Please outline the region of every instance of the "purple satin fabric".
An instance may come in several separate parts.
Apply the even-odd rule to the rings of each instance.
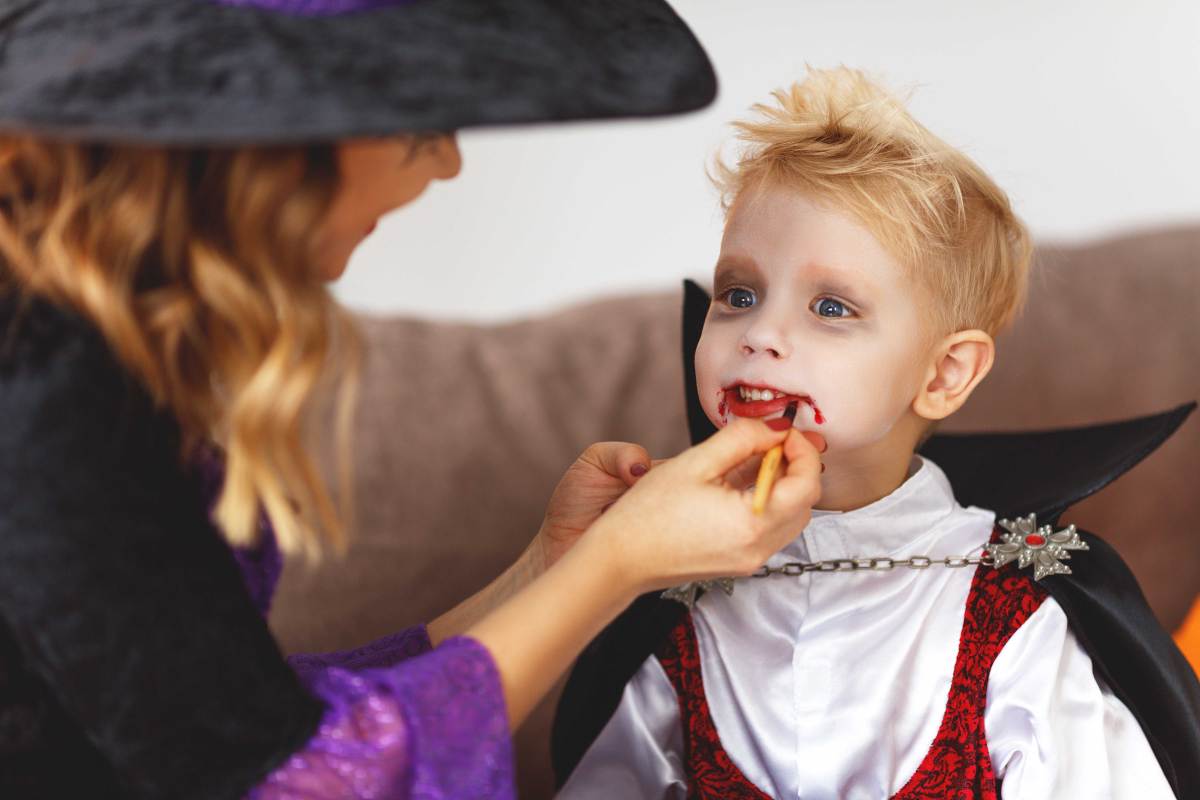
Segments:
[[[327,16],[378,9],[382,7],[408,5],[417,0],[211,0],[217,4],[231,6],[252,7],[276,12],[308,16]]]
[[[433,648],[423,625],[383,637],[356,649],[320,654],[296,654],[287,659],[302,681],[327,706],[319,728],[305,747],[288,758],[247,795],[248,800],[466,800],[470,798],[515,799],[514,757],[500,678],[489,652],[473,638],[454,637]],[[233,549],[247,587],[259,610],[266,615],[283,563],[268,519],[260,520],[260,546],[252,550]],[[218,456],[205,452],[193,464],[210,512],[219,492],[224,473]]]
[[[319,800],[421,798],[432,800],[465,800],[469,798],[515,798],[511,743],[497,672],[489,654],[476,640],[457,636],[424,653],[404,660],[402,654],[390,653],[391,666],[352,669],[315,662],[308,655],[291,659],[305,684],[329,706],[319,730],[304,749],[296,753],[246,796],[250,800]]]

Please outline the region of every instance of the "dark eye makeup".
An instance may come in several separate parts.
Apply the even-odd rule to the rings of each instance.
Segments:
[[[854,315],[850,308],[843,302],[834,298],[826,296],[823,296],[816,299],[810,307],[819,317],[828,318],[840,318],[852,316]]]
[[[855,317],[859,314],[845,302],[829,295],[821,295],[813,300],[808,308],[818,317],[824,319],[839,319]],[[742,286],[732,286],[722,290],[715,295],[715,299],[730,309],[748,309],[757,304],[757,295],[755,291]]]

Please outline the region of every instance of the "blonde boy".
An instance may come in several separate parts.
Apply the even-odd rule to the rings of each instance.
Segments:
[[[1025,299],[1030,259],[1030,238],[1003,193],[979,167],[918,124],[898,101],[858,71],[814,71],[738,127],[746,147],[736,165],[717,170],[727,217],[707,318],[695,353],[696,389],[706,415],[719,428],[734,416],[779,417],[790,402],[801,403],[795,426],[820,432],[827,442],[821,499],[808,526],[766,565],[772,574],[735,582],[732,594],[710,589],[626,686],[619,707],[563,787],[561,797],[1020,798],[1172,798],[1165,774],[1135,717],[1099,678],[1058,603],[1026,572],[978,564],[987,544],[999,543],[995,512],[958,503],[940,467],[914,452],[936,423],[958,410],[992,368],[995,335],[1010,324]],[[820,570],[855,558],[893,569]],[[1086,548],[1071,529],[1055,540],[1068,549]],[[1035,531],[1024,546],[1042,549]]]

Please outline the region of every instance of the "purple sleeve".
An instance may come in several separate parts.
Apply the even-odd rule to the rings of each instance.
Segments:
[[[479,642],[466,637],[449,638],[438,647],[404,659],[406,651],[429,645],[423,629],[414,629],[386,639],[387,645],[325,656],[298,656],[290,659],[308,688],[328,706],[316,735],[248,795],[249,800],[332,800],[377,798],[455,800],[470,798],[515,798],[512,744],[500,680],[491,656]]]
[[[381,638],[359,648],[320,654],[296,654],[288,657],[288,661],[302,679],[308,679],[312,674],[331,667],[339,667],[350,670],[389,667],[407,659],[426,653],[433,649],[425,626],[419,625]]]
[[[358,649],[321,654],[296,654],[287,659],[304,684],[326,707],[316,734],[246,796],[252,800],[457,800],[469,798],[515,798],[512,743],[501,683],[490,653],[473,638],[451,637],[434,650],[423,625],[381,638]],[[232,548],[248,592],[262,615],[268,612],[283,561],[269,520],[262,514],[256,548]],[[220,454],[210,449],[198,453],[193,466],[210,513],[224,480]]]

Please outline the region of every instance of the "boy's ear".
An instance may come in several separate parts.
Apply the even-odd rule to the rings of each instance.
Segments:
[[[933,348],[933,359],[928,368],[924,383],[915,398],[912,407],[915,413],[928,420],[942,420],[958,410],[990,370],[994,360],[994,343],[992,337],[982,330],[972,329],[951,334]]]

